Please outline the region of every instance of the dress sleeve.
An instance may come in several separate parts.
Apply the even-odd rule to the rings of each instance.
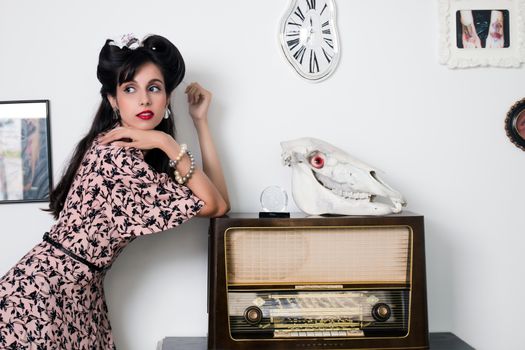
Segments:
[[[181,185],[171,179],[167,174],[158,172],[144,160],[143,152],[139,149],[130,147],[119,147],[110,145],[108,151],[103,158],[103,165],[109,194],[108,198],[111,202],[111,215],[120,232],[136,236],[164,231],[175,227],[195,216],[204,204],[187,186]]]

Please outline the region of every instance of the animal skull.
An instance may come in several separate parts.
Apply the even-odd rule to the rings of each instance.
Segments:
[[[332,214],[351,215],[382,215],[400,212],[406,202],[401,194],[390,187],[377,176],[377,170],[370,166],[354,158],[345,152],[324,141],[313,138],[302,138],[294,140],[281,142],[283,165],[292,167],[292,194],[295,202],[300,209],[310,215]]]

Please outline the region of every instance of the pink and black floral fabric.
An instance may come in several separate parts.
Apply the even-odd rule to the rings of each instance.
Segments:
[[[142,151],[136,148],[99,144],[100,134],[94,141],[79,168],[58,221],[49,229],[49,237],[76,255],[99,267],[109,267],[125,246],[137,237],[174,228],[196,215],[204,204],[188,187],[177,184],[164,173],[158,173],[145,161]],[[31,250],[0,279],[0,349],[50,350],[55,349],[96,350],[115,349],[104,296],[103,284],[104,272],[97,272],[43,240]]]

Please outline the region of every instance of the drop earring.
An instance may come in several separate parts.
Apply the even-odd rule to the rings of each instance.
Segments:
[[[120,111],[116,108],[114,108],[113,111],[114,112],[113,117],[114,121],[118,121],[120,117],[119,112]]]
[[[170,117],[171,113],[171,112],[168,107],[167,107],[165,111],[164,119],[168,119]]]

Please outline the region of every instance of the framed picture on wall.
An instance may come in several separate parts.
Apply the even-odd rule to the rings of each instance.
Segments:
[[[29,100],[27,101],[0,101],[0,204],[23,202],[33,202],[48,201],[50,190],[52,186],[52,172],[50,138],[49,100]]]
[[[525,152],[525,97],[523,99],[517,102],[511,107],[506,116],[505,123],[505,130],[508,137],[513,144]]]
[[[525,13],[525,0],[439,0],[439,14],[441,22],[440,31],[440,63],[445,64],[452,68],[462,68],[480,66],[519,67],[525,60],[525,22],[522,17]]]

